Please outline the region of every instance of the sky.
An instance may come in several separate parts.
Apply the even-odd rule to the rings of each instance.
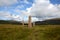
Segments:
[[[13,20],[20,21],[25,20],[23,21],[28,21],[28,16],[32,16],[32,22],[35,21],[41,21],[54,18],[60,18],[60,0],[0,0],[0,20]]]

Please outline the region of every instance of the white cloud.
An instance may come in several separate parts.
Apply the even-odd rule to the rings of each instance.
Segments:
[[[19,5],[14,9],[19,9],[24,8],[24,5]]]
[[[12,5],[12,4],[17,3],[17,0],[0,0],[0,6]]]
[[[22,21],[22,17],[20,15],[16,15],[12,14],[11,16],[11,20],[20,21]]]
[[[34,2],[31,8],[30,12],[32,16],[39,16],[36,18],[40,18],[38,19],[43,20],[51,18],[58,18],[59,17],[60,19],[60,5],[55,5],[51,4],[49,0],[35,0],[35,4]]]
[[[32,17],[32,22],[39,21],[39,19],[35,17]],[[40,19],[40,21],[41,21],[41,20]]]
[[[11,15],[12,12],[11,11],[7,12],[9,11],[0,11],[0,17],[5,17],[2,19],[6,18],[9,18],[15,20],[23,20],[24,15],[25,16],[28,16],[29,14],[28,8],[25,12],[25,10],[19,10],[19,8],[23,8],[25,6],[23,5],[18,5],[14,10],[13,8],[14,12],[19,13],[19,15],[17,14],[18,15],[13,14]],[[16,3],[18,3],[18,1],[16,0],[0,0],[0,6],[8,6],[10,9],[10,5],[12,5]],[[27,4],[28,4],[30,3],[26,0],[22,1],[19,2],[23,3],[23,2]],[[6,8],[7,10],[7,7]],[[29,8],[29,10],[30,10],[30,9]],[[28,12],[27,13],[27,11],[28,11]]]
[[[15,12],[20,14],[20,16],[24,17],[25,16],[29,16],[30,14],[30,7],[28,10],[28,8],[25,10],[21,10],[16,8],[14,11],[15,11]]]
[[[28,4],[30,3],[26,0],[24,0],[24,3]]]
[[[0,17],[8,17],[6,18],[10,17],[10,13],[6,11],[0,11]]]
[[[22,20],[22,17],[20,15],[11,14],[10,12],[7,11],[0,11],[0,17],[3,17],[3,19],[6,19],[7,20],[7,19],[10,19],[11,20],[21,21]],[[6,19],[7,18],[7,19]]]
[[[41,21],[47,19],[56,18],[60,18],[60,5],[55,5],[51,4],[49,0],[35,0],[35,1],[32,5],[32,7],[28,8],[25,10],[19,10],[19,8],[23,8],[24,6],[25,5],[20,6],[20,5],[15,8],[14,11],[15,12],[20,14],[18,15],[14,15],[14,13],[11,17],[10,12],[6,11],[8,12],[3,11],[1,12],[0,10],[0,16],[4,16],[9,18],[13,18],[13,20],[23,20],[24,16],[30,16],[28,15],[34,16],[36,17],[32,17],[32,21],[35,21],[40,20]],[[7,5],[11,5],[18,2],[16,1],[18,0],[0,0],[0,6]],[[28,4],[30,3],[26,0],[24,0],[24,3]],[[20,2],[23,3],[23,1]],[[5,14],[4,15],[4,13],[5,13]]]
[[[19,0],[20,3],[30,4],[31,3],[27,1],[29,0]]]

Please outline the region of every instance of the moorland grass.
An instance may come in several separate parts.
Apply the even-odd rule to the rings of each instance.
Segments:
[[[0,40],[60,40],[60,25],[37,25],[29,29],[29,28],[25,26],[24,28],[22,25],[18,25],[6,24],[0,24]]]

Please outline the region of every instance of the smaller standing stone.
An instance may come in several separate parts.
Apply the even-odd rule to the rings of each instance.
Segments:
[[[24,20],[22,20],[22,25],[24,28]]]
[[[35,26],[35,22],[33,22],[33,26]]]

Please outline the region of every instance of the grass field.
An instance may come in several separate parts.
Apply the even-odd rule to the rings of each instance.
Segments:
[[[18,25],[6,24],[0,24],[0,40],[60,40],[60,25],[36,25],[36,26],[29,29],[27,26],[23,27],[22,25]]]

